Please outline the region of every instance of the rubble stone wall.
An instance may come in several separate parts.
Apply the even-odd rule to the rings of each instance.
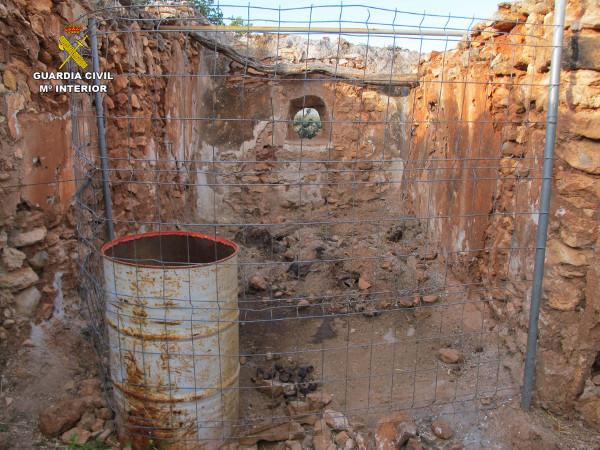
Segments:
[[[548,90],[553,1],[501,4],[495,20],[480,25],[470,41],[463,41],[456,50],[432,55],[418,67],[424,81],[414,92],[415,112],[414,140],[405,176],[411,178],[410,199],[417,217],[437,217],[430,228],[431,238],[442,243],[452,257],[464,263],[452,267],[464,279],[480,279],[484,294],[502,324],[501,335],[514,357],[511,366],[517,379],[521,381],[533,266],[533,246],[537,221]],[[590,425],[600,427],[598,379],[600,342],[600,326],[597,264],[600,194],[599,88],[600,84],[600,7],[596,1],[568,1],[561,80],[556,155],[540,329],[537,398],[542,406],[561,413],[579,410]]]

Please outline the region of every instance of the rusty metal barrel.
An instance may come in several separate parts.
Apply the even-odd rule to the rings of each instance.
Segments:
[[[197,233],[178,231],[133,234],[109,242],[103,245],[105,305],[109,350],[109,367],[120,437],[137,448],[149,448],[153,445],[170,449],[197,448],[215,448],[228,438],[238,417],[239,389],[239,325],[237,265],[238,246],[230,241]]]

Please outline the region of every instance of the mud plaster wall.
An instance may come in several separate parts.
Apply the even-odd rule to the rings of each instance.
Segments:
[[[387,199],[399,192],[403,165],[402,152],[406,147],[403,113],[407,93],[400,90],[388,96],[381,92],[351,84],[310,79],[302,80],[285,79],[276,81],[248,80],[234,73],[218,83],[203,104],[209,106],[199,115],[216,118],[200,123],[201,147],[196,150],[195,159],[204,162],[197,172],[195,221],[226,223],[252,217],[249,222],[281,222],[320,217],[324,219],[334,210],[342,213],[365,202],[393,203]],[[316,138],[300,140],[290,126],[296,108],[292,105],[315,98],[324,105],[323,130]],[[212,165],[213,155],[215,159],[229,162]]]
[[[406,170],[412,208],[419,217],[435,217],[430,228],[431,237],[448,249],[448,256],[464,263],[452,266],[464,281],[482,283],[484,295],[496,314],[506,326],[499,330],[515,359],[507,362],[516,377],[521,380],[533,265],[533,252],[521,250],[534,243],[538,209],[550,56],[549,50],[538,45],[551,42],[551,28],[542,26],[553,22],[552,2],[526,2],[521,4],[501,6],[495,20],[478,26],[483,32],[474,36],[471,42],[462,42],[457,50],[433,55],[419,67],[425,80],[411,98],[415,105],[414,141]],[[591,378],[597,375],[600,340],[598,257],[598,230],[600,193],[599,86],[600,7],[596,1],[569,1],[568,5],[564,55],[562,67],[555,170],[541,320],[539,361],[537,369],[537,400],[545,407],[560,413],[579,411],[589,425],[600,427],[600,395]],[[507,19],[523,22],[515,26],[507,23]]]

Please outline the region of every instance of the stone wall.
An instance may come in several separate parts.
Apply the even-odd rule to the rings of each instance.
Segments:
[[[477,286],[502,324],[499,331],[514,357],[510,364],[517,380],[521,381],[533,265],[533,245],[537,223],[548,88],[553,1],[501,4],[495,20],[480,24],[470,40],[461,42],[457,50],[432,55],[418,67],[424,82],[414,91],[415,111],[414,138],[406,174],[412,180],[410,194],[412,207],[418,216],[431,218],[431,237],[448,250],[448,256],[464,263],[453,266],[457,275]],[[550,227],[546,261],[537,375],[537,400],[543,406],[561,414],[579,410],[590,425],[600,427],[598,387],[599,320],[598,271],[597,267],[600,184],[600,136],[594,124],[600,119],[599,102],[600,71],[598,49],[600,42],[600,8],[596,1],[568,1],[564,59],[562,66],[557,140]]]
[[[33,79],[33,71],[44,71],[59,65],[61,61],[55,38],[61,34],[64,25],[85,12],[88,6],[80,2],[24,1],[4,1],[0,7],[0,198],[0,251],[2,258],[0,265],[0,325],[0,345],[6,345],[7,340],[17,341],[26,339],[30,320],[48,320],[55,313],[55,298],[69,292],[66,299],[70,307],[78,302],[74,296],[76,245],[72,204],[75,188],[72,151],[70,147],[72,130],[69,109],[69,98],[65,95],[38,95],[38,82]]]

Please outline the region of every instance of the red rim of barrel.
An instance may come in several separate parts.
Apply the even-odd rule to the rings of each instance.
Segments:
[[[236,256],[239,252],[239,246],[233,241],[217,236],[210,236],[202,233],[176,230],[171,231],[150,232],[127,235],[107,242],[102,246],[100,250],[104,258],[106,258],[116,263],[145,268],[166,269],[187,269],[197,267],[208,266],[224,262]],[[110,249],[120,244],[136,240],[152,237],[159,237],[162,236],[184,236],[213,241],[227,246],[233,248],[233,253],[224,258],[214,261],[206,263],[195,263],[183,265],[167,265],[169,264],[160,265],[142,264],[128,261],[108,255],[106,252]]]

